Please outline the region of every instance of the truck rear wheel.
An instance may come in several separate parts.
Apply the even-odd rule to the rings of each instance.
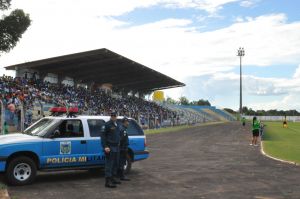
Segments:
[[[124,168],[125,174],[126,174],[130,173],[132,165],[132,159],[130,155],[127,155],[126,162],[125,166],[124,164]]]
[[[13,159],[8,163],[6,171],[6,178],[9,184],[19,186],[29,184],[33,182],[36,176],[37,170],[36,164],[35,163],[31,158],[24,156],[20,156]]]

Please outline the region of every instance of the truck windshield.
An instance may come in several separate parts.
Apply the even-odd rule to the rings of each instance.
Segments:
[[[24,132],[26,134],[37,136],[43,136],[45,131],[46,130],[52,126],[53,126],[54,123],[59,122],[59,120],[53,119],[43,118],[45,119],[42,119],[26,129]]]

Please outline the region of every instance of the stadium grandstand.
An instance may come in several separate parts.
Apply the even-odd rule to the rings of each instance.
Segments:
[[[201,122],[230,120],[228,116],[219,109],[208,107],[201,108],[197,107],[174,106],[146,100],[145,96],[151,94],[153,91],[165,89],[186,86],[184,84],[156,71],[107,49],[101,49],[56,57],[18,64],[5,67],[8,70],[15,70],[16,74],[15,77],[4,76],[0,78],[1,102],[1,129],[8,132],[21,131],[33,122],[41,118],[50,114],[49,109],[54,106],[67,107],[78,107],[79,114],[98,115],[107,115],[112,111],[117,111],[119,115],[122,115],[134,118],[145,128],[158,128],[163,126],[167,126],[187,124],[193,124]]]

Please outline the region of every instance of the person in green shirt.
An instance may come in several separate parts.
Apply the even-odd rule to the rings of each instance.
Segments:
[[[245,126],[246,122],[246,118],[244,117],[242,117],[242,125]]]
[[[252,142],[251,141],[250,145],[258,146],[257,144],[258,136],[259,138],[260,123],[257,119],[257,117],[254,117],[253,120],[252,127],[252,131],[253,135]]]

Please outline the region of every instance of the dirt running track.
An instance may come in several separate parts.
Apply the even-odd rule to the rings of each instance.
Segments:
[[[261,155],[258,147],[249,146],[249,127],[243,129],[238,122],[211,126],[204,126],[182,131],[152,135],[148,135],[148,142],[152,157],[145,161],[135,163],[130,177],[134,181],[125,183],[113,190],[104,188],[104,180],[103,173],[96,175],[91,174],[87,171],[73,171],[54,173],[41,173],[33,185],[18,187],[9,187],[8,191],[13,199],[63,199],[126,198],[150,199],[193,198],[197,199],[202,198],[226,198],[230,199],[239,198],[243,199],[252,198],[264,199],[275,198],[300,198],[300,168],[295,166],[277,162]]]

